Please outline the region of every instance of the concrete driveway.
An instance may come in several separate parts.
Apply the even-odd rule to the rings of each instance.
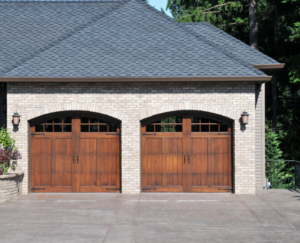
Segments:
[[[300,193],[286,190],[269,190],[257,195],[211,194],[145,194],[137,195],[107,194],[36,194],[24,195],[15,200],[0,204],[0,242],[120,242],[136,242],[140,243],[151,242],[157,243],[164,242],[264,242],[300,242]]]

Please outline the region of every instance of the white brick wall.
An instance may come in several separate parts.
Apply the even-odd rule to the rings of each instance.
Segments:
[[[120,119],[122,123],[121,150],[122,163],[122,193],[140,193],[140,120],[159,113],[178,110],[198,110],[207,111],[225,116],[235,120],[234,134],[235,142],[234,164],[235,174],[235,193],[255,193],[255,86],[246,82],[238,83],[144,83],[97,84],[93,83],[79,84],[8,84],[7,104],[8,128],[16,139],[16,144],[22,153],[23,159],[17,163],[25,173],[23,188],[24,193],[28,193],[28,120],[39,116],[57,111],[72,110],[81,110],[99,112]],[[11,116],[17,110],[21,116],[21,120],[18,131],[13,131]],[[241,114],[245,109],[249,114],[249,122],[245,130],[241,130],[241,126],[239,121]]]

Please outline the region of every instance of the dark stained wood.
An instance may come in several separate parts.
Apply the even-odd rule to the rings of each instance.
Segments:
[[[142,134],[147,134],[142,136],[142,191],[147,192],[231,192],[232,190],[225,190],[232,187],[231,132],[230,126],[227,132],[191,132],[191,114],[186,113],[183,117],[183,131],[180,133],[176,132],[152,133],[146,133],[146,127],[147,123],[142,123]],[[159,115],[162,120],[164,115]]]
[[[155,136],[153,132],[152,135],[142,136],[142,143],[143,144],[142,151],[142,187],[148,189],[142,191],[165,192],[173,192],[171,191],[182,192],[183,190],[183,169],[184,167],[182,162],[183,160],[183,155],[184,143],[182,133],[156,133]],[[146,134],[146,127],[142,127],[142,132]]]
[[[43,132],[39,133],[35,132],[35,123],[31,124],[31,140],[31,188],[44,190],[32,190],[32,192],[120,192],[120,136],[108,132],[100,133],[81,132],[80,127],[80,116],[77,114],[72,114],[72,132]],[[120,132],[119,124],[116,132]]]
[[[40,135],[32,135],[31,142],[31,178],[32,182],[31,184],[31,188],[44,188],[43,192],[72,192],[72,138],[71,134],[54,134]]]
[[[78,166],[79,170],[79,181],[78,179],[79,187],[78,192],[117,192],[121,190],[110,190],[120,188],[120,165],[119,136],[113,135],[106,135],[98,136],[92,133],[90,138],[86,138],[87,135],[81,135],[80,140],[79,162]]]

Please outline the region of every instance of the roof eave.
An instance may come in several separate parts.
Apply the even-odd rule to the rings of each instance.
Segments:
[[[251,65],[254,67],[260,70],[269,75],[270,75],[274,72],[280,70],[278,69],[283,69],[285,65],[285,63],[279,63],[277,64],[259,64]]]
[[[139,82],[150,82],[148,83],[155,82],[246,82],[254,82],[263,83],[267,82],[271,80],[272,76],[242,76],[240,77],[0,77],[0,82],[11,83],[122,83],[126,82],[130,83]]]

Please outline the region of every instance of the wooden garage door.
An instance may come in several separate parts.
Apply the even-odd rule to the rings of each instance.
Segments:
[[[195,115],[187,114],[183,115],[175,116],[160,119],[154,122],[147,123],[142,125],[142,190],[148,192],[232,192],[232,186],[231,149],[231,128],[229,123]]]
[[[56,118],[47,120],[31,126],[31,192],[116,192],[120,191],[120,129],[119,124],[92,117],[74,115],[72,116],[63,116]]]

